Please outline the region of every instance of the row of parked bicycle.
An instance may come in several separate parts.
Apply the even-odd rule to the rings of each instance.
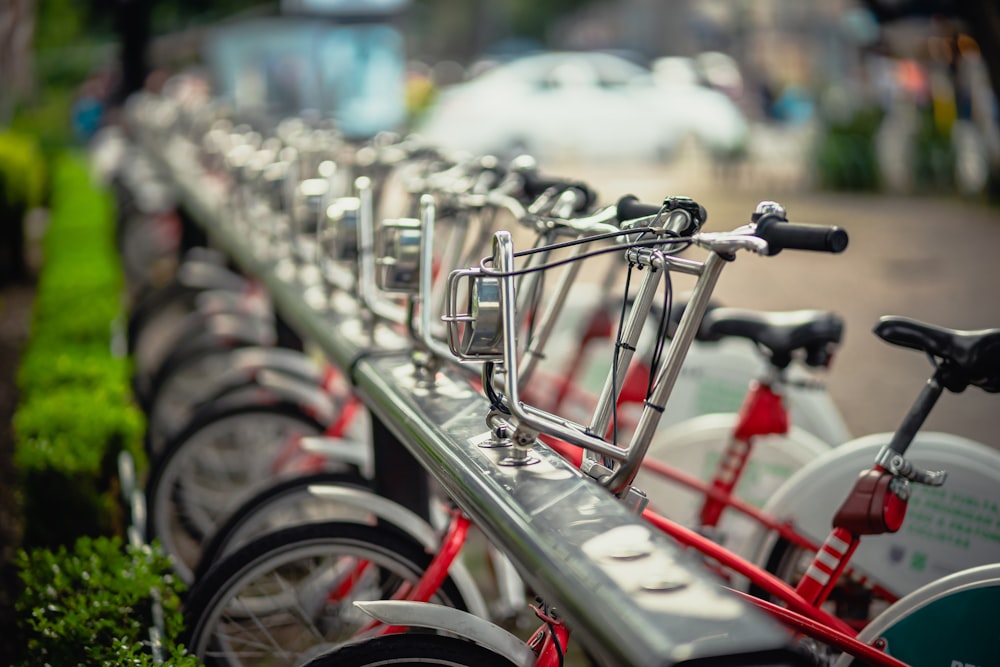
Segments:
[[[585,182],[544,174],[532,160],[448,155],[414,137],[383,136],[352,144],[327,127],[289,118],[268,129],[238,123],[210,105],[188,107],[164,96],[133,100],[113,179],[119,202],[119,240],[130,288],[128,339],[136,397],[148,417],[147,539],[159,541],[187,583],[185,644],[207,664],[254,665],[499,664],[562,665],[572,628],[545,600],[529,606],[531,590],[499,544],[477,539],[471,516],[433,485],[431,507],[409,507],[381,492],[376,462],[380,440],[347,367],[320,352],[305,332],[289,327],[269,284],[287,284],[301,308],[335,322],[340,334],[368,351],[402,353],[430,393],[444,376],[485,395],[483,447],[497,448],[496,465],[529,468],[544,450],[560,453],[593,483],[681,545],[738,597],[789,628],[787,652],[754,664],[996,665],[1000,649],[994,611],[1000,595],[1000,453],[980,443],[920,428],[941,392],[1000,388],[1000,330],[961,331],[890,315],[877,322],[875,335],[929,356],[928,381],[896,432],[852,439],[822,383],[842,334],[843,320],[830,311],[758,312],[718,304],[711,298],[716,279],[745,251],[772,256],[783,249],[839,253],[848,243],[843,228],[790,223],[779,203],[764,201],[731,231],[705,231],[706,207],[679,195],[649,206],[627,196],[608,206]],[[520,632],[526,613],[540,628],[526,639]],[[198,170],[179,174],[174,153]]]

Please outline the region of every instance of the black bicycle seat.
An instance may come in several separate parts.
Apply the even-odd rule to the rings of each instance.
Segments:
[[[806,350],[805,363],[811,366],[824,366],[828,363],[832,346],[840,342],[843,332],[843,319],[831,311],[811,310],[769,312],[723,307],[714,309],[705,315],[702,328],[704,334],[712,337],[733,336],[747,338],[767,350],[770,355],[770,363],[778,368],[785,368],[791,362],[792,354],[798,350]]]
[[[671,305],[669,331],[671,337],[675,334],[689,302],[691,295],[688,293],[675,297]],[[714,342],[719,340],[720,336],[712,336],[705,330],[704,321],[699,325],[699,329],[696,333],[696,339],[703,342]],[[710,299],[705,312],[710,312],[722,306],[717,301]],[[653,304],[651,313],[659,318],[659,306]]]
[[[872,330],[877,336],[894,345],[919,350],[942,360],[942,368],[948,373],[946,387],[952,391],[959,392],[969,383],[988,392],[1000,392],[1000,329],[964,330],[951,329],[903,317],[883,316]]]

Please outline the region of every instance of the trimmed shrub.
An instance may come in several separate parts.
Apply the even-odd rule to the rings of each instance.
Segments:
[[[83,535],[109,535],[121,531],[117,500],[116,461],[121,450],[130,451],[141,469],[145,465],[142,450],[143,417],[131,399],[128,361],[111,355],[113,331],[120,315],[123,277],[113,237],[114,214],[111,194],[94,186],[84,160],[67,154],[55,162],[50,221],[43,246],[44,265],[39,278],[30,339],[17,376],[21,402],[13,420],[16,438],[15,463],[20,471],[25,546],[52,548],[69,544]]]
[[[875,141],[875,137],[882,119],[882,112],[876,109],[863,109],[845,121],[828,123],[820,137],[815,155],[817,172],[820,186],[827,189],[837,190],[875,191],[881,186]]]
[[[12,280],[21,280],[27,277],[24,241],[24,218],[27,211],[42,204],[45,197],[46,165],[38,143],[26,135],[0,131],[0,283]]]
[[[18,600],[19,626],[26,643],[22,663],[25,667],[52,665],[154,665],[148,637],[153,601],[158,601],[163,611],[164,631],[162,650],[165,663],[177,667],[192,667],[199,662],[172,641],[182,629],[180,602],[181,583],[172,576],[168,559],[155,547],[123,546],[119,538],[79,538],[71,551],[62,546],[56,550],[39,549],[19,552],[16,563],[24,589]]]

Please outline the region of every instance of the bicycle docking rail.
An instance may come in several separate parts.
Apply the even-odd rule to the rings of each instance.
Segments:
[[[193,144],[172,132],[142,124],[143,118],[132,117],[140,146],[157,162],[175,188],[183,210],[217,248],[265,286],[285,321],[302,337],[318,346],[329,361],[345,371],[374,417],[476,522],[486,535],[508,555],[531,586],[560,612],[574,630],[574,637],[603,663],[644,667],[708,658],[754,658],[754,664],[792,664],[798,655],[789,651],[789,633],[728,591],[664,535],[638,517],[600,486],[540,442],[532,450],[535,466],[498,465],[511,448],[485,446],[495,437],[485,423],[489,402],[459,373],[438,373],[430,379],[414,371],[410,340],[386,330],[373,338],[366,335],[365,314],[360,307],[333,307],[318,285],[266,258],[235,228],[227,202],[228,192],[206,178]],[[391,474],[412,476],[412,471],[396,469]]]

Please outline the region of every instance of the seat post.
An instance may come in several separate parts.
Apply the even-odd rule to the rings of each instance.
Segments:
[[[887,448],[900,455],[904,454],[944,390],[944,385],[942,381],[942,371],[939,367],[932,377],[928,380],[910,408],[899,427],[895,432],[892,439]]]

